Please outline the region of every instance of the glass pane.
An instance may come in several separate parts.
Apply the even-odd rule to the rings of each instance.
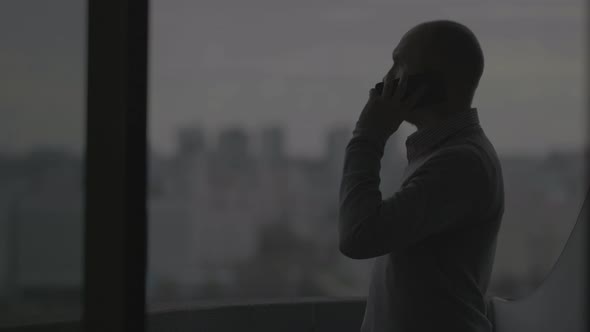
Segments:
[[[213,1],[153,0],[151,9],[150,92],[150,138],[151,144],[149,208],[150,218],[148,293],[151,309],[167,302],[221,301],[228,303],[241,300],[311,296],[367,296],[372,260],[352,260],[339,253],[337,239],[337,198],[344,150],[370,89],[392,65],[391,53],[404,33],[420,22],[443,18],[459,21],[472,29],[478,37],[485,53],[485,70],[473,103],[484,129],[502,159],[507,203],[489,293],[513,297],[528,293],[541,281],[555,262],[574,223],[586,189],[583,181],[584,101],[584,31],[583,2],[578,0],[533,2],[511,1],[478,2],[446,1],[444,7],[433,1],[371,1],[360,6],[357,1],[320,2],[314,1]],[[382,163],[381,189],[385,197],[396,191],[406,163],[405,138],[416,129],[405,123],[389,140]]]
[[[81,314],[83,186],[82,182],[84,138],[85,36],[86,26],[85,1],[73,0],[38,1],[6,0],[0,2],[0,67],[2,78],[0,84],[0,234],[0,326],[80,319]]]

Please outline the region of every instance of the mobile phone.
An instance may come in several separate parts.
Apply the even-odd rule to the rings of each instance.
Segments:
[[[446,101],[446,92],[443,78],[440,74],[433,72],[423,72],[408,76],[406,93],[401,97],[402,102],[419,89],[421,86],[426,85],[427,89],[424,96],[418,101],[415,107],[417,108],[440,103]],[[393,80],[393,86],[392,93],[393,95],[399,86],[400,78]],[[382,92],[383,86],[383,82],[379,82],[375,87],[377,91]]]

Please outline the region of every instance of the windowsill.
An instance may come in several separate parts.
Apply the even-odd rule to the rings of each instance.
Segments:
[[[180,332],[185,331],[235,331],[240,329],[255,330],[260,332],[281,330],[288,331],[325,331],[358,332],[364,313],[366,297],[304,297],[302,298],[255,300],[245,300],[228,303],[209,301],[205,303],[176,303],[152,305],[147,315],[146,331],[153,332],[168,331],[172,330]],[[57,331],[64,332],[83,331],[79,321],[70,321],[14,327],[0,327],[0,332],[50,332]]]
[[[209,301],[198,301],[182,302],[162,303],[148,304],[147,314],[154,314],[174,311],[197,310],[205,310],[244,307],[278,305],[309,304],[349,303],[366,302],[366,297],[362,296],[336,297],[329,297],[321,296],[319,297],[276,298],[264,299],[241,299],[228,301],[224,300],[217,301],[213,300]]]

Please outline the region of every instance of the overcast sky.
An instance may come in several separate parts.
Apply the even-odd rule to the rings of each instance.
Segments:
[[[325,132],[331,126],[354,124],[373,84],[382,78],[391,63],[391,52],[405,32],[418,23],[434,19],[452,19],[469,26],[479,39],[485,54],[485,70],[473,104],[478,110],[483,127],[499,152],[542,153],[555,148],[579,148],[586,136],[585,87],[586,59],[585,2],[581,0],[527,1],[439,1],[281,0],[153,0],[151,13],[150,90],[150,141],[157,150],[168,153],[175,148],[175,131],[182,127],[197,125],[213,135],[223,126],[244,126],[251,134],[264,125],[277,124],[285,126],[288,150],[293,154],[316,155],[322,152]],[[78,0],[3,0],[0,6],[0,150],[20,150],[44,144],[54,144],[78,150],[83,146],[85,63],[85,4]],[[400,145],[414,128],[404,124],[396,137]]]

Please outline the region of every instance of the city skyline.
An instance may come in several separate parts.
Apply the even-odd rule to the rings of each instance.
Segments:
[[[175,279],[180,285],[203,282],[200,271],[210,265],[210,274],[221,272],[238,261],[254,259],[259,231],[270,225],[287,226],[306,243],[323,253],[338,257],[335,234],[338,176],[342,140],[337,130],[331,139],[330,148],[321,160],[300,160],[292,157],[277,163],[268,162],[277,157],[282,158],[281,147],[274,144],[281,132],[267,131],[265,153],[255,157],[244,155],[249,145],[243,133],[229,130],[224,132],[221,145],[208,147],[198,132],[186,132],[178,137],[184,142],[173,158],[150,160],[148,201],[150,228],[151,275],[154,282],[168,284]],[[11,202],[0,209],[0,224],[20,220],[22,236],[17,241],[24,250],[21,269],[23,285],[34,286],[41,274],[51,287],[66,283],[79,282],[78,258],[73,257],[81,251],[66,248],[81,245],[81,225],[83,194],[83,161],[59,150],[50,150],[40,154],[0,159],[0,176],[7,182],[0,195],[19,193]],[[517,287],[509,284],[502,286],[503,278],[522,278],[520,287],[529,287],[548,271],[556,260],[576,218],[585,191],[580,177],[583,173],[585,156],[563,152],[544,158],[502,158],[506,189],[506,212],[499,239],[495,272],[498,287]],[[385,154],[383,161],[381,190],[384,195],[394,191],[403,166],[396,157]],[[367,269],[344,260],[338,264],[354,277],[360,288],[364,285]],[[53,269],[47,263],[39,268],[51,270],[51,275],[35,273],[37,258],[44,255],[54,257],[43,261],[49,263],[59,260],[66,269]],[[69,232],[59,248],[52,248],[52,242],[64,235],[64,231]],[[232,237],[231,246],[219,246],[219,239]],[[53,195],[57,186],[63,189],[62,195]],[[38,218],[50,212],[52,218]],[[44,227],[41,233],[33,231],[39,227]],[[24,246],[34,241],[36,246]]]

